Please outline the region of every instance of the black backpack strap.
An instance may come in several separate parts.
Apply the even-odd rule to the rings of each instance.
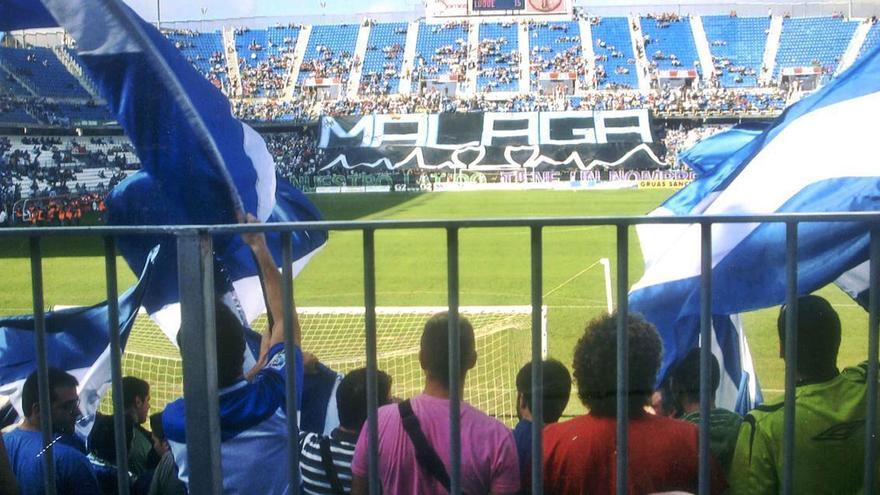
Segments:
[[[398,406],[403,426],[415,448],[417,461],[422,468],[443,485],[448,493],[450,490],[451,484],[449,476],[447,471],[439,456],[429,443],[422,430],[418,419],[414,413],[410,401],[406,400],[398,404]]]
[[[320,449],[322,464],[328,480],[335,495],[345,495],[346,493],[340,480],[335,466],[333,462],[330,446],[330,439],[326,437],[320,437],[319,447]]]

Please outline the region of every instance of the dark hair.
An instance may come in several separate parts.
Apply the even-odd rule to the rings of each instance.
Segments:
[[[126,376],[122,378],[123,398],[123,405],[125,409],[133,406],[136,398],[144,400],[149,396],[150,388],[149,383],[139,378],[132,376]]]
[[[38,380],[38,376],[37,371],[33,371],[26,379],[23,386],[22,395],[22,410],[25,417],[29,416],[33,412],[33,407],[39,403]],[[58,368],[48,367],[48,381],[50,393],[50,401],[54,401],[56,397],[55,392],[57,388],[72,387],[74,388],[78,386],[78,382],[75,377]]]
[[[246,344],[244,334],[244,327],[239,319],[232,310],[219,297],[215,302],[216,351],[217,357],[218,387],[225,387],[233,384],[243,375],[244,355]],[[182,337],[184,329],[182,327],[177,336],[178,345],[183,351],[183,341]]]
[[[841,323],[838,315],[828,301],[821,297],[813,295],[798,297],[797,306],[797,362],[796,367],[799,374],[808,379],[815,377],[826,377],[837,370],[837,357],[841,340]],[[785,349],[786,307],[782,305],[777,322],[777,328],[781,345]]]
[[[153,435],[157,438],[161,440],[165,440],[165,436],[164,429],[162,422],[162,412],[158,412],[150,415],[149,420],[150,428]]]
[[[442,312],[434,315],[426,322],[420,343],[420,363],[422,368],[434,379],[449,387],[449,341],[448,337],[449,317],[447,312]],[[459,316],[460,370],[462,374],[473,366],[476,360],[474,331],[470,322],[466,318]]]
[[[349,372],[343,379],[336,390],[336,396],[340,425],[351,430],[360,430],[367,417],[367,368],[359,368]],[[391,384],[391,377],[381,370],[377,370],[377,403],[381,406],[389,403]]]
[[[615,416],[617,412],[616,400],[617,386],[616,342],[617,338],[617,313],[597,318],[587,323],[584,333],[575,346],[573,361],[574,377],[578,387],[578,396],[593,414],[600,416]],[[639,416],[652,393],[662,354],[662,344],[655,327],[638,315],[627,315],[627,331],[629,339],[628,355],[629,383],[628,409],[630,416]]]
[[[541,362],[543,373],[543,385],[542,390],[544,417],[544,423],[553,423],[558,421],[565,409],[570,398],[572,380],[569,371],[560,361],[553,359],[548,359]],[[527,408],[531,411],[532,391],[532,362],[529,362],[520,369],[516,377],[516,385],[518,393],[522,394]]]
[[[114,417],[111,415],[106,415],[98,413],[95,418],[94,424],[88,437],[88,443],[89,451],[93,453],[99,458],[112,465],[116,466],[116,454]],[[126,445],[130,448],[133,437],[134,423],[130,417],[125,417],[125,427]]]
[[[696,347],[687,353],[685,357],[678,362],[669,374],[669,387],[672,394],[683,396],[682,398],[690,403],[699,402],[701,393],[700,386],[701,381],[700,372],[700,348]],[[709,369],[710,373],[710,396],[713,401],[720,382],[720,367],[716,357],[710,353]]]

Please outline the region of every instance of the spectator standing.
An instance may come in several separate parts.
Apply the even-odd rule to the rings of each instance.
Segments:
[[[444,494],[449,492],[440,479],[449,477],[449,353],[448,338],[449,318],[447,313],[439,313],[428,320],[421,337],[419,359],[426,378],[424,392],[400,404],[386,405],[378,410],[379,446],[379,477],[383,492],[390,494]],[[506,426],[465,402],[460,402],[461,462],[461,491],[472,495],[487,494],[517,493],[521,485],[513,436]],[[369,438],[368,429],[363,428],[359,437],[352,465],[353,480],[352,494],[365,494],[367,489]],[[465,318],[459,318],[460,358],[459,368],[463,390],[467,372],[475,366],[477,358],[473,328]],[[417,453],[421,456],[433,456],[440,466],[430,469],[417,460]],[[414,438],[420,439],[420,449],[414,445]],[[404,416],[409,426],[404,427]]]
[[[811,295],[797,299],[797,386],[795,394],[796,418],[795,438],[794,493],[860,493],[863,485],[865,441],[864,429],[867,398],[867,362],[838,372],[837,358],[841,337],[840,319],[828,301],[818,296]],[[778,493],[781,487],[784,402],[760,406],[748,414],[740,431],[730,475],[731,494]],[[780,357],[784,358],[786,311],[783,305],[777,321],[780,344]],[[880,486],[874,486],[874,492],[880,491]]]
[[[614,493],[616,489],[616,442],[617,388],[616,365],[617,315],[599,317],[588,323],[574,350],[573,369],[579,397],[589,410],[588,414],[564,422],[548,425],[544,432],[544,482],[546,494],[577,494]],[[694,424],[649,414],[643,409],[652,393],[662,354],[662,343],[654,327],[639,317],[629,315],[626,325],[629,341],[629,366],[628,389],[629,439],[628,492],[636,494],[675,491],[696,492],[698,483],[698,429]],[[721,493],[727,486],[716,464],[712,470],[712,493]]]
[[[4,442],[0,440],[0,495],[15,495],[19,493],[18,484],[9,461]]]
[[[243,325],[234,312],[221,301],[215,303],[217,366],[221,418],[221,463],[227,467],[223,472],[223,488],[226,493],[256,493],[269,495],[289,493],[287,464],[286,370],[287,362],[296,367],[296,391],[302,391],[302,356],[299,346],[301,337],[299,323],[294,310],[293,338],[296,345],[290,360],[284,347],[282,305],[293,301],[283,301],[280,276],[262,232],[241,235],[255,255],[265,286],[266,303],[272,322],[263,338],[265,352],[258,361],[257,368],[248,373],[252,380],[245,380],[243,369],[246,346]],[[189,481],[188,446],[185,440],[185,397],[170,403],[163,414],[163,427],[179,471],[179,478],[185,483]],[[203,330],[182,328],[181,332]],[[251,215],[249,222],[256,222]]]
[[[52,450],[55,463],[57,492],[61,494],[80,495],[100,495],[98,484],[86,455],[72,446],[76,442],[67,442],[64,437],[73,435],[76,421],[81,415],[76,387],[79,383],[72,375],[55,368],[48,368],[48,377],[54,441]],[[22,495],[41,495],[45,493],[42,455],[44,451],[40,422],[40,410],[36,370],[28,376],[24,384],[22,394],[22,409],[25,415],[24,421],[18,428],[3,435],[3,439],[13,471],[18,481]]]
[[[158,465],[155,470],[151,479],[148,491],[148,495],[187,495],[186,485],[178,478],[178,469],[173,456],[162,425],[162,413],[156,413],[150,416],[151,432],[154,444],[154,450],[159,453],[161,458]]]
[[[523,490],[528,492],[531,483],[532,429],[532,362],[523,366],[519,371],[516,377],[517,397],[517,412],[519,421],[513,431],[519,460],[519,465]],[[571,392],[571,376],[567,368],[555,358],[542,361],[543,375],[543,384],[541,388],[543,400],[543,413],[544,425],[556,423],[562,415],[569,401]]]
[[[128,454],[129,470],[135,477],[140,476],[149,470],[154,469],[158,463],[159,458],[153,452],[153,443],[149,432],[142,425],[148,420],[150,407],[150,388],[148,382],[133,376],[125,376],[123,380],[123,401],[126,415],[133,425],[132,439]]]
[[[351,492],[351,464],[357,440],[367,416],[367,373],[365,368],[359,368],[351,372],[343,378],[336,392],[336,402],[338,406],[340,424],[327,436],[304,431],[300,432],[301,464],[303,493],[310,495],[339,495]],[[377,376],[377,404],[381,406],[391,403],[391,377],[379,370]]]

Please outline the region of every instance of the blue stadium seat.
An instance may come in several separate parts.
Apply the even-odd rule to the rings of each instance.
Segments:
[[[358,34],[360,26],[354,24],[344,25],[316,25],[312,28],[298,80],[300,84],[309,77],[339,77],[342,82],[346,82],[350,75],[352,61]],[[320,62],[324,64],[323,72],[310,70],[313,69],[306,65],[315,61]]]
[[[220,32],[201,33],[197,32],[171,31],[165,32],[165,36],[172,41],[192,65],[201,73],[219,88],[228,88],[228,79],[222,37]]]
[[[597,58],[596,63],[597,70],[604,69],[605,76],[598,78],[597,85],[599,89],[615,88],[638,88],[638,81],[637,68],[627,18],[623,17],[607,17],[602,19],[596,24],[592,25],[593,45],[594,52]]]
[[[519,30],[515,23],[497,23],[480,23],[479,36],[480,45],[479,72],[477,87],[477,91],[518,91],[520,70],[519,59]]]
[[[698,73],[702,73],[690,22],[690,16],[681,16],[679,20],[663,21],[653,18],[641,17],[640,22],[643,37],[645,41],[645,47],[646,55],[654,67],[659,70],[679,70],[696,69]]]
[[[763,59],[770,22],[769,17],[738,17],[726,15],[703,16],[702,20],[718,78],[723,87],[756,87],[763,63]]]
[[[880,41],[880,23],[875,23],[870,29],[867,35],[859,52],[858,57],[862,56],[874,49]]]
[[[369,36],[363,64],[360,88],[360,93],[377,94],[389,94],[398,93],[408,26],[407,22],[394,22],[392,23],[380,23],[372,25]]]
[[[71,75],[52,50],[47,48],[38,47],[29,49],[5,48],[0,48],[0,65],[4,66],[7,70],[26,80],[36,91],[40,97],[61,98],[89,98],[90,96],[75,77]]]
[[[550,72],[579,72],[578,77],[583,77],[580,69],[583,65],[583,51],[579,23],[572,21],[564,21],[562,22],[547,22],[533,23],[529,25],[530,53],[531,69],[530,73],[532,90],[538,90],[538,78],[541,73]]]
[[[840,18],[824,17],[809,17],[805,18],[788,18],[784,20],[781,35],[779,49],[776,58],[774,76],[777,80],[783,68],[819,66],[826,73],[833,73],[836,69],[842,56],[851,40],[858,25],[857,21],[848,21]]]
[[[244,90],[248,96],[261,97],[274,97],[279,96],[278,91],[283,88],[291,58],[290,56],[295,47],[300,30],[300,26],[273,26],[266,29],[240,29],[235,31],[235,45],[239,60],[243,81],[250,83],[245,85]]]
[[[468,25],[464,23],[453,23],[445,25],[420,23],[416,46],[416,57],[414,69],[413,85],[417,90],[420,76],[426,80],[451,73],[454,64],[463,66],[467,59],[468,35]]]

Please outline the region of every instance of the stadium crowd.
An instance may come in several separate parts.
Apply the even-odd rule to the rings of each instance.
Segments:
[[[270,316],[259,360],[250,370],[244,370],[245,329],[233,310],[218,300],[215,310],[223,488],[225,492],[279,494],[289,491],[287,463],[286,366],[300,367],[295,386],[299,400],[301,484],[297,494],[368,494],[370,435],[365,426],[368,417],[367,370],[362,368],[339,374],[301,348],[303,331],[293,310],[293,349],[284,348],[281,279],[263,234],[245,234],[264,279],[264,296]],[[613,313],[588,321],[570,357],[570,367],[553,359],[524,365],[516,377],[515,411],[519,420],[513,430],[464,401],[460,403],[461,458],[460,480],[463,494],[530,493],[533,392],[541,393],[544,420],[542,458],[544,492],[571,494],[615,492],[617,393],[616,363],[618,317]],[[131,494],[182,494],[190,481],[189,451],[185,427],[186,396],[172,402],[160,413],[150,415],[150,384],[137,377],[123,378],[123,414],[128,455],[126,466],[117,466],[112,417],[97,415],[86,445],[73,434],[81,415],[74,376],[50,367],[49,381],[58,493],[116,494],[118,469],[128,471]],[[795,434],[794,492],[799,493],[856,493],[863,484],[864,434],[847,434],[862,425],[867,402],[866,363],[840,370],[837,361],[842,323],[830,302],[816,295],[797,300],[796,359],[798,424]],[[463,390],[468,390],[468,375],[479,359],[474,328],[466,318],[459,318],[459,361],[450,361],[449,316],[440,312],[426,321],[420,340],[419,362],[423,373],[423,392],[401,400],[392,395],[394,377],[378,369],[374,398],[378,406],[378,481],[383,493],[443,494],[449,491],[450,370],[456,364]],[[698,484],[698,425],[700,421],[700,348],[694,348],[672,366],[660,386],[655,388],[664,347],[652,323],[630,314],[623,325],[628,337],[628,480],[630,493],[696,492]],[[714,392],[722,378],[718,362],[712,357],[709,366],[710,432],[711,493],[779,493],[781,481],[783,404],[762,405],[744,415],[715,406]],[[26,379],[22,397],[23,419],[4,431],[0,454],[0,488],[20,489],[23,494],[43,493],[42,441],[36,372]],[[562,420],[573,389],[587,412]],[[785,349],[786,310],[781,310],[777,321],[780,349]],[[543,384],[532,387],[532,366],[543,367]]]

